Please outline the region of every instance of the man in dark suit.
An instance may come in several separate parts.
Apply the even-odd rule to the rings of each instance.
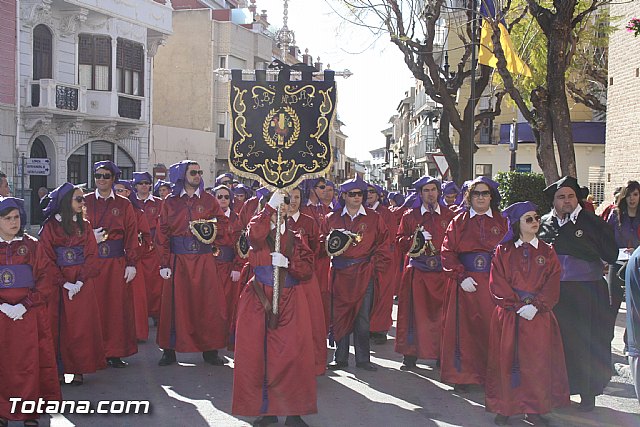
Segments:
[[[39,202],[38,207],[35,209],[33,221],[34,224],[41,224],[43,217],[43,211],[47,206],[50,200],[48,189],[44,187],[40,187],[38,190],[38,194]]]

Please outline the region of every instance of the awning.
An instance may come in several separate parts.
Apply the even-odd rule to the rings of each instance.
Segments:
[[[574,143],[589,144],[605,144],[606,122],[571,122]],[[517,123],[518,135],[518,143],[536,143],[529,122]],[[500,125],[500,144],[509,144],[510,132],[510,123]]]

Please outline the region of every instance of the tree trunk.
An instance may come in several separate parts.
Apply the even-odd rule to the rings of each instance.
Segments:
[[[450,125],[449,114],[447,110],[443,110],[440,120],[438,138],[437,142],[440,149],[448,163],[451,175],[454,181],[461,183],[459,174],[460,172],[460,166],[458,156],[451,142],[449,128],[450,130]]]
[[[538,87],[532,91],[531,98],[532,103],[536,111],[536,126],[531,126],[536,140],[536,155],[538,163],[542,170],[547,185],[551,184],[559,179],[558,169],[554,149],[554,137],[552,120],[548,106],[548,93],[544,87]]]

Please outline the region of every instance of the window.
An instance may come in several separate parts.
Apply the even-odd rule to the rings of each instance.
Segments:
[[[111,60],[112,53],[110,37],[106,36],[86,34],[80,34],[78,42],[79,84],[90,90],[94,90],[111,91],[111,69],[112,65]]]
[[[225,138],[225,124],[221,123],[222,124],[218,124],[218,137],[221,138]]]
[[[226,69],[227,67],[227,57],[225,56],[220,56],[219,59],[219,68]]]
[[[138,96],[144,96],[144,53],[142,45],[125,39],[117,38],[116,64],[117,72],[117,92]]]
[[[492,164],[476,164],[475,167],[475,177],[483,176],[488,178],[492,178]]]
[[[52,79],[52,32],[44,25],[40,24],[35,27],[33,33],[33,80]]]
[[[121,171],[121,179],[131,179],[135,166],[133,159],[121,148],[108,141],[93,141],[78,148],[67,160],[67,181],[74,184],[87,183],[89,188],[93,188],[94,184],[92,170],[93,163],[104,160],[112,160],[118,165]]]

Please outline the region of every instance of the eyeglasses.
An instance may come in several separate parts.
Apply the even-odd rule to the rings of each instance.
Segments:
[[[220,184],[223,185],[228,185],[233,181],[228,180],[226,181],[221,181]]]
[[[150,182],[146,181],[142,181],[138,183],[136,184],[138,185],[150,185]]]
[[[195,177],[197,175],[203,175],[203,170],[190,170],[189,173],[192,177]]]
[[[323,190],[327,187],[325,186],[327,185],[321,184],[314,187],[317,188]]]
[[[491,191],[487,190],[483,191],[471,191],[471,197],[479,198],[480,197],[490,197],[491,195]]]
[[[361,197],[363,196],[363,192],[361,191],[348,191],[347,193],[348,197]]]
[[[103,179],[108,180],[112,178],[112,174],[108,173],[95,173],[94,175],[95,179]]]
[[[377,191],[373,189],[371,189],[367,191],[369,194],[377,194]]]
[[[128,191],[128,189],[124,188],[119,188],[115,190],[118,193],[122,193],[126,191]]]
[[[536,216],[530,216],[525,218],[525,222],[528,224],[532,224],[534,221],[539,223],[541,219],[542,218],[538,215],[534,215]]]
[[[225,195],[219,194],[221,195],[217,195],[216,198],[221,200],[222,199],[229,200],[230,198],[230,196],[229,195]]]
[[[77,196],[72,199],[78,203],[84,203],[85,201],[84,197],[82,196]]]

